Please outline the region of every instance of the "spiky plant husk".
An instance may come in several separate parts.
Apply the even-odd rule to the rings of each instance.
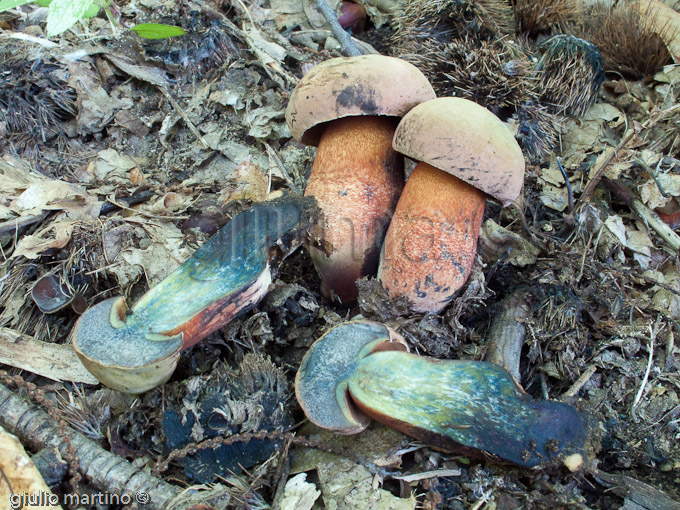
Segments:
[[[535,38],[539,35],[544,34],[548,34],[560,28],[565,24],[577,20],[582,14],[581,4],[576,0],[516,0],[514,3],[514,10],[516,23],[517,33],[531,38]]]
[[[537,98],[531,75],[532,64],[503,40],[489,41],[481,40],[468,34],[444,44],[428,39],[421,42],[421,52],[401,56],[418,66],[430,80],[439,96],[457,96],[472,100],[490,109],[497,111],[504,108],[513,108],[522,102]]]
[[[534,101],[520,105],[516,110],[515,117],[518,127],[515,137],[523,148],[525,154],[531,162],[538,163],[557,150],[559,143],[559,123],[557,117],[550,112],[548,108]]]
[[[402,12],[395,17],[397,29],[394,38],[395,45],[409,53],[409,48],[416,52],[420,41],[432,39],[445,43],[465,35],[473,35],[481,39],[494,39],[503,34],[510,34],[514,32],[514,18],[512,9],[509,4],[502,0],[408,0]]]
[[[544,41],[540,46],[543,52],[535,69],[540,74],[542,95],[541,99],[550,105],[554,113],[574,115],[578,116],[584,114],[592,105],[595,101],[605,77],[602,58],[596,46],[590,42],[568,34],[557,34]]]
[[[661,70],[666,65],[672,63],[672,58],[661,36],[656,32],[654,24],[651,20],[655,14],[650,12],[644,20],[630,2],[620,2],[611,7],[600,3],[589,10],[582,25],[573,28],[572,32],[590,40],[600,49],[606,70],[618,72],[627,78],[639,79],[650,76]]]
[[[393,53],[416,65],[429,79],[438,95],[453,95],[470,99],[491,109],[507,108],[535,98],[531,81],[526,79],[532,66],[528,54],[502,34],[513,31],[510,19],[512,12],[508,5],[498,0],[481,1],[465,0],[409,0],[401,15],[397,16],[398,28],[393,39]]]
[[[67,76],[64,68],[50,57],[34,53],[27,48],[25,44],[17,40],[8,40],[0,44],[0,123],[4,124],[7,139],[11,140],[15,145],[24,146],[31,142],[45,142],[60,132],[60,123],[76,115],[75,100],[75,93],[66,83]]]

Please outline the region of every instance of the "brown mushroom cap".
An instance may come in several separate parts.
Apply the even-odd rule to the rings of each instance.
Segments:
[[[397,127],[393,142],[394,149],[415,160],[424,162],[455,176],[498,200],[506,207],[518,197],[522,188],[525,166],[523,154],[518,144],[504,123],[484,107],[466,99],[448,97],[435,99],[420,104],[408,112]]]
[[[392,57],[371,54],[354,57],[339,57],[321,63],[310,70],[298,84],[289,101],[286,113],[286,120],[294,138],[308,145],[318,145],[321,130],[313,128],[323,123],[348,116],[377,115],[401,117],[417,104],[435,98],[435,92],[426,77],[413,65],[405,61]]]

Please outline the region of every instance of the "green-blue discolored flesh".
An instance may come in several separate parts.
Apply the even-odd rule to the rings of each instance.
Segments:
[[[105,366],[140,367],[195,343],[259,301],[266,293],[281,260],[300,245],[311,220],[311,205],[309,200],[292,196],[285,196],[279,199],[255,205],[235,217],[169,276],[147,292],[122,316],[116,313],[120,297],[104,301],[85,311],[74,328],[72,339],[77,352],[88,359]]]
[[[140,326],[152,333],[163,333],[174,329],[185,323],[216,300],[240,289],[257,280],[268,265],[268,248],[283,235],[289,232],[300,222],[303,212],[300,203],[295,199],[289,198],[271,203],[257,204],[235,217],[208,241],[201,246],[190,258],[168,277],[144,295],[132,308],[132,313],[126,320],[126,327],[134,328]]]
[[[383,351],[371,353],[362,357],[347,380],[350,395],[361,410],[369,416],[435,446],[501,459],[526,467],[542,466],[572,455],[584,457],[588,433],[582,417],[574,407],[562,402],[536,400],[521,390],[505,369],[492,363],[455,360],[438,360],[403,352]]]
[[[380,323],[367,321],[354,321],[341,324],[331,329],[313,344],[304,357],[296,375],[295,387],[297,399],[310,421],[321,427],[345,434],[351,434],[363,430],[368,424],[370,420],[356,411],[349,400],[346,383],[356,369],[356,364],[363,354],[372,351],[373,346],[403,350],[407,348],[396,341],[391,341],[393,334],[389,328]]]

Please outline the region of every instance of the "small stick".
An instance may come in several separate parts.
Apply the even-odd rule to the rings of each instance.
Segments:
[[[597,366],[592,365],[587,368],[568,390],[565,392],[561,398],[563,399],[567,397],[575,397],[578,393],[597,370]]]
[[[267,150],[268,154],[274,161],[281,171],[288,186],[293,192],[299,195],[301,194],[300,191],[287,171],[283,163],[274,149],[265,141],[262,142]]]
[[[658,170],[663,161],[663,158],[659,160],[656,171],[653,169],[643,161],[639,158],[635,158],[635,163],[642,167],[654,180],[661,194],[665,198],[671,197],[669,193],[665,191],[662,185],[659,180],[658,175]]]
[[[75,451],[75,456],[80,472],[86,473],[92,484],[101,489],[120,495],[132,495],[142,492],[150,498],[149,509],[168,508],[172,499],[179,495],[180,489],[146,472],[143,468],[135,467],[125,459],[106,450],[97,443],[89,439],[84,435],[58,423],[43,411],[29,404],[21,397],[0,384],[0,424],[9,432],[17,436],[25,444],[36,451],[49,446],[57,448],[64,457],[68,452],[68,444],[61,438],[65,435]]]
[[[669,333],[666,344],[666,370],[669,371],[672,369],[673,363],[673,354],[675,345],[674,342],[674,334],[672,329],[669,329]]]
[[[568,202],[569,212],[573,211],[574,205],[573,194],[569,179],[563,167],[561,162],[561,158],[557,157],[556,159],[558,167],[561,172],[566,184],[568,195]]]
[[[359,56],[364,53],[354,44],[351,37],[342,27],[338,21],[336,16],[325,0],[316,0],[317,8],[326,20],[330,27],[331,31],[336,39],[341,43],[341,53],[346,56]]]
[[[0,235],[7,234],[11,232],[15,232],[19,230],[41,221],[47,216],[47,213],[42,213],[44,214],[23,216],[2,222],[0,222]]]
[[[170,103],[175,110],[182,118],[190,130],[203,146],[206,149],[210,149],[210,147],[196,127],[181,107],[164,86],[158,86],[158,88],[163,94]]]
[[[526,329],[522,321],[529,316],[529,306],[525,292],[515,291],[503,300],[500,305],[502,309],[492,320],[487,336],[488,342],[488,348],[485,360],[504,367],[509,371],[516,381],[520,382],[520,363],[521,351],[525,341]]]
[[[639,388],[632,405],[632,411],[636,408],[640,401],[644,392],[645,387],[648,380],[651,369],[653,363],[654,347],[655,336],[656,336],[654,328],[649,324],[650,337],[646,337],[648,344],[648,349],[649,353],[647,366]]]
[[[664,223],[654,211],[650,209],[634,196],[633,192],[621,181],[617,179],[613,180],[604,177],[603,181],[611,191],[615,195],[625,203],[672,248],[675,254],[680,253],[680,237],[665,223]]]

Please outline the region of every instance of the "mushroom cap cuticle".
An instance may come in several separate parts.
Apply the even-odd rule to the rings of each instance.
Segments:
[[[337,119],[352,116],[382,116],[401,117],[417,104],[435,98],[435,92],[428,80],[415,66],[401,59],[380,55],[363,55],[356,57],[338,57],[323,62],[314,67],[303,77],[290,98],[286,112],[286,120],[294,138],[310,145],[318,145],[321,132],[317,127]]]
[[[524,157],[518,143],[504,123],[489,110],[471,101],[461,98],[448,97],[435,99],[417,105],[403,117],[395,133],[393,143],[395,150],[414,160],[427,163],[436,168],[451,174],[468,183],[499,201],[505,206],[516,200],[522,189],[525,167]]]

